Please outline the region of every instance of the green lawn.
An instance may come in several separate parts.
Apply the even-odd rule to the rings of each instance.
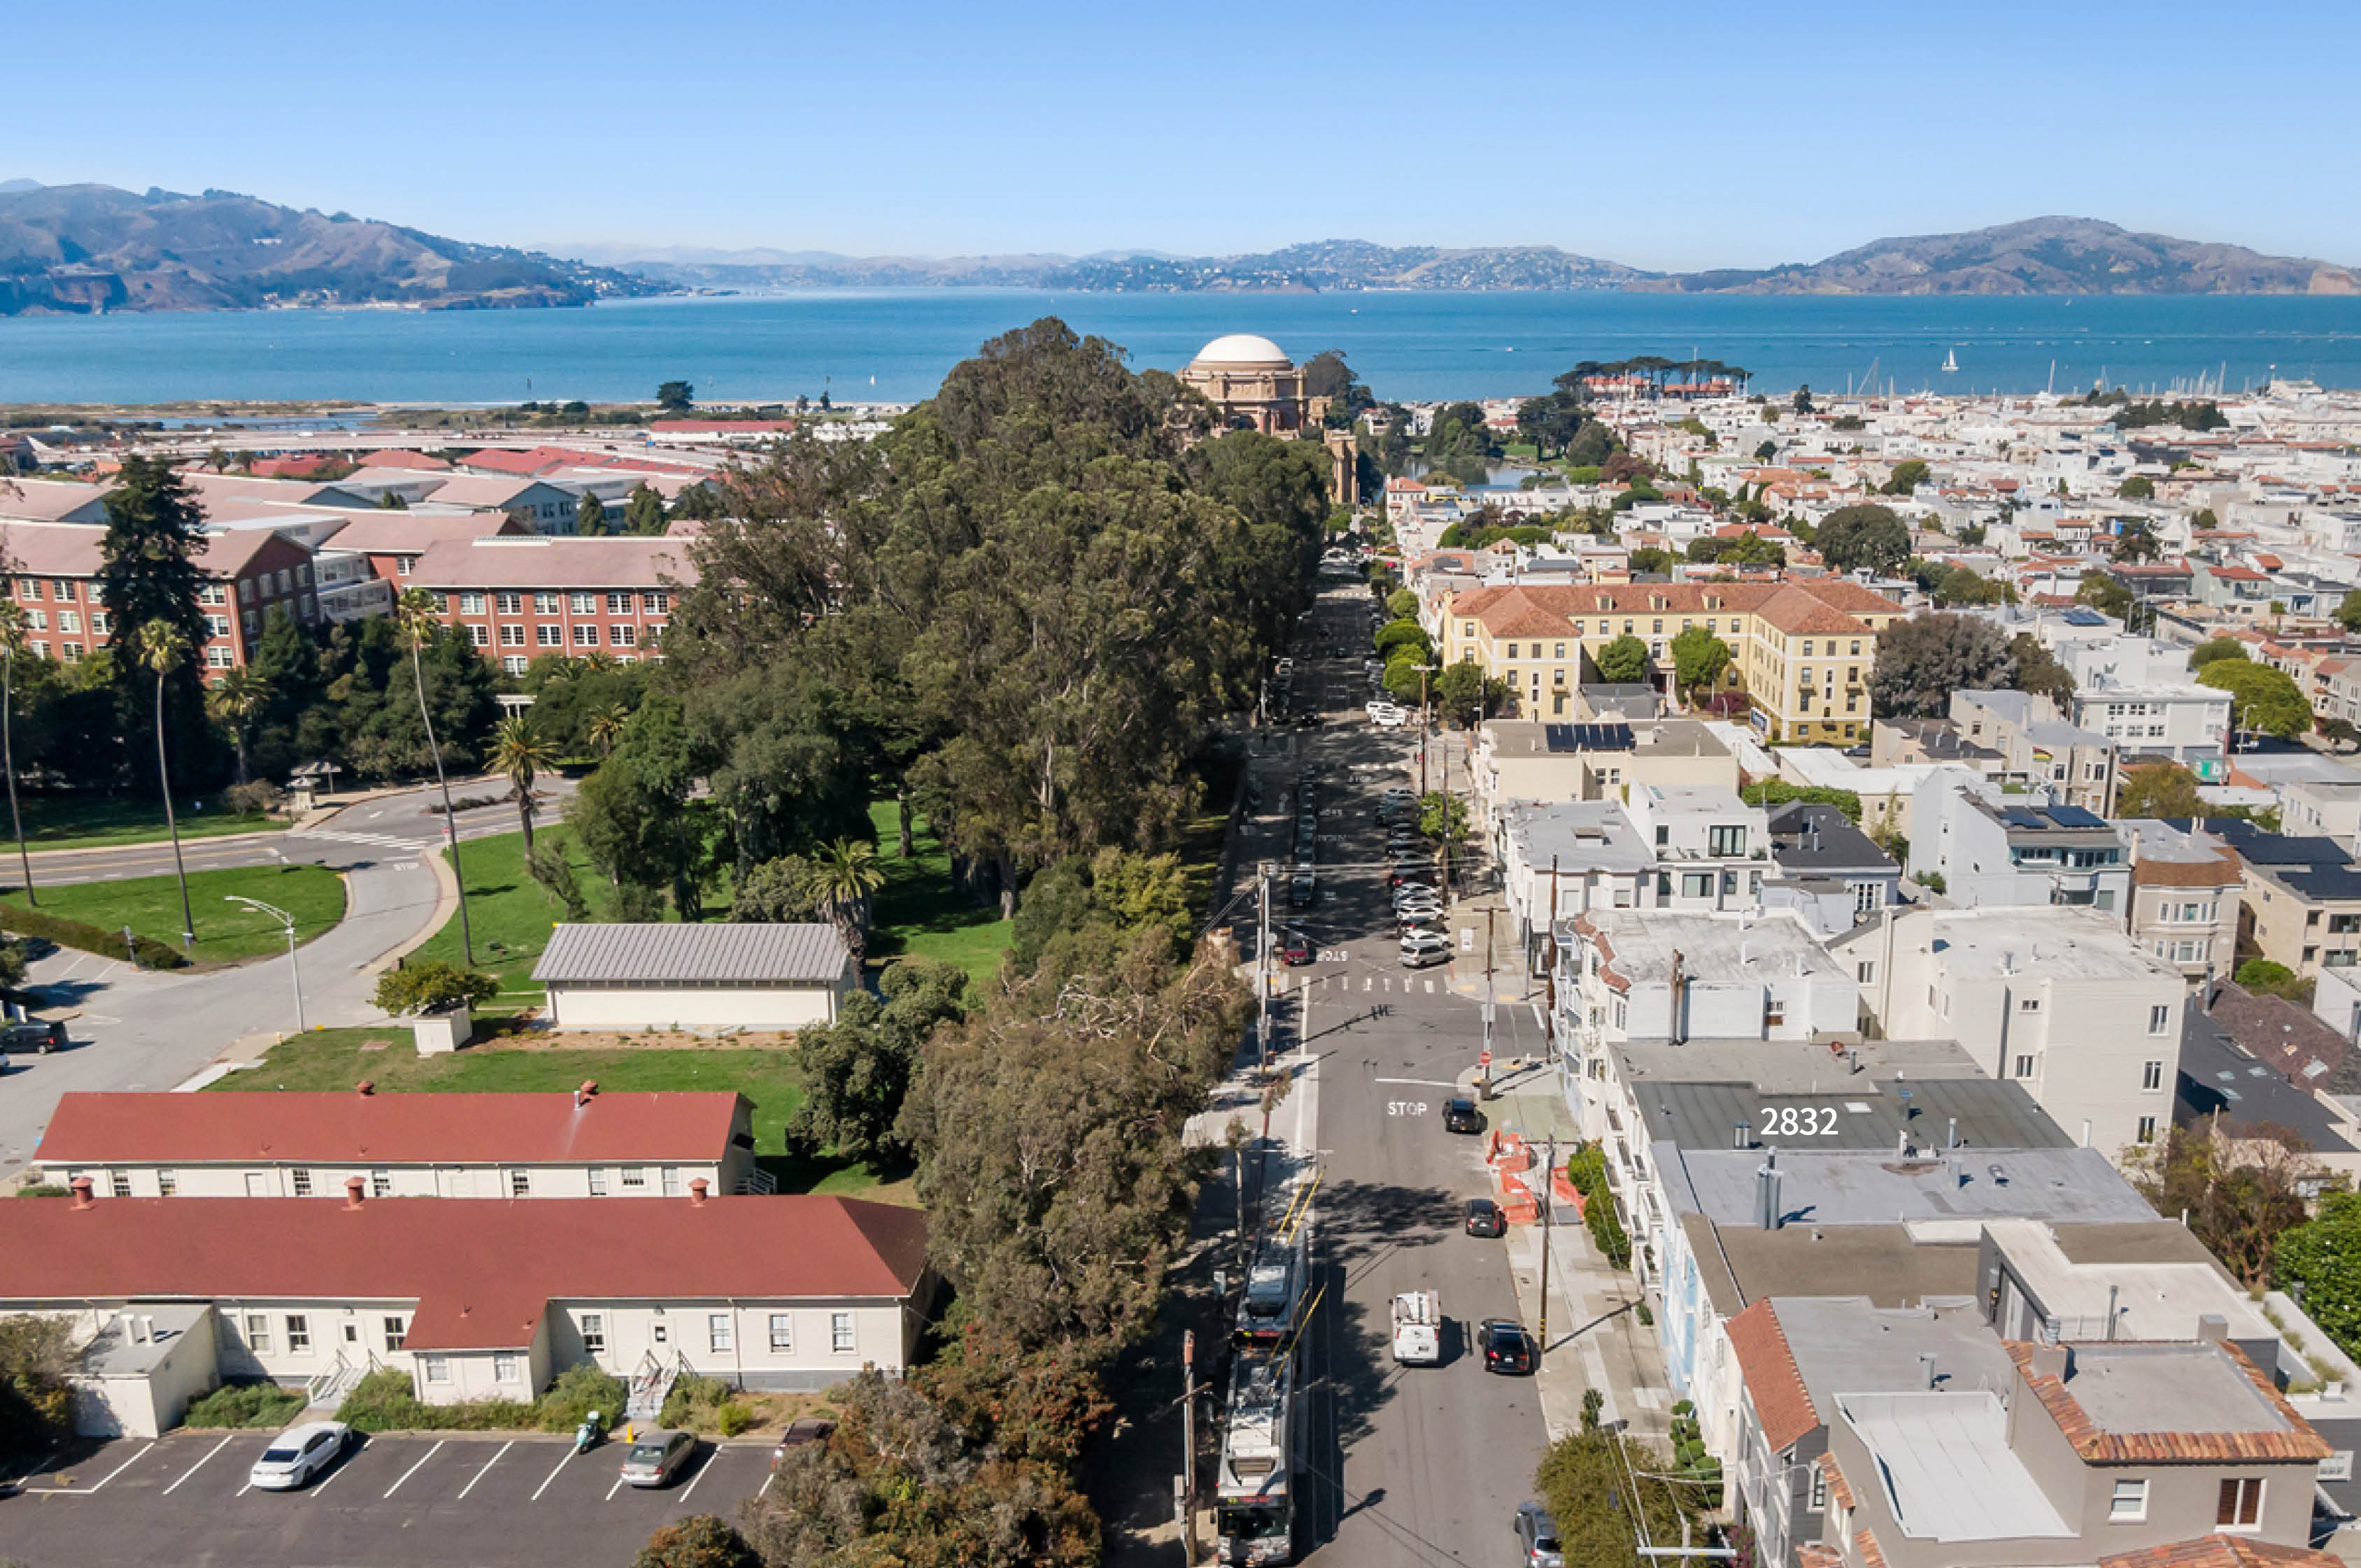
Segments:
[[[21,795],[20,809],[28,847],[37,850],[98,847],[164,839],[168,835],[159,802],[152,798]],[[231,815],[198,808],[194,802],[176,803],[180,832],[183,839],[263,831],[283,831],[290,823],[259,814]],[[5,817],[0,817],[0,832],[6,829]]]
[[[343,919],[346,897],[341,878],[326,867],[305,864],[192,872],[187,877],[189,899],[198,939],[190,956],[199,962],[223,962],[272,955],[285,949],[284,927],[276,920],[225,900],[225,894],[241,894],[275,905],[294,916],[299,941],[310,941]],[[181,908],[176,878],[166,875],[41,888],[38,910],[115,932],[128,924],[136,933],[179,948],[181,930]],[[20,888],[6,893],[5,902],[20,908],[29,907]]]
[[[786,1154],[783,1128],[804,1098],[792,1050],[736,1048],[544,1048],[481,1042],[457,1053],[421,1058],[405,1025],[327,1029],[291,1037],[267,1053],[258,1067],[235,1071],[207,1087],[209,1091],[338,1091],[367,1079],[380,1091],[568,1091],[588,1079],[612,1091],[736,1091],[753,1103],[757,1158],[780,1179],[782,1190],[851,1195],[869,1190],[881,1179],[865,1167],[829,1159],[805,1159]]]
[[[898,808],[887,799],[872,804],[871,820],[888,880],[874,900],[874,924],[867,949],[873,959],[904,956],[921,957],[953,963],[967,970],[972,985],[982,986],[995,975],[1011,938],[1011,922],[999,917],[995,907],[980,906],[951,884],[949,855],[921,819],[914,835],[917,854],[906,860],[898,855]]]

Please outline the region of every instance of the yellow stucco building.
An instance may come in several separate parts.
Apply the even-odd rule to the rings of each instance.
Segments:
[[[1890,599],[1856,583],[1825,578],[1767,584],[1632,584],[1589,586],[1488,586],[1448,596],[1439,608],[1440,658],[1446,663],[1473,661],[1510,685],[1527,718],[1565,718],[1576,713],[1575,689],[1595,674],[1597,654],[1624,634],[1642,640],[1660,675],[1670,674],[1672,639],[1696,625],[1721,639],[1732,651],[1730,685],[1742,685],[1754,704],[1753,721],[1769,740],[1850,743],[1867,738],[1872,716],[1866,684],[1880,633],[1905,613]]]

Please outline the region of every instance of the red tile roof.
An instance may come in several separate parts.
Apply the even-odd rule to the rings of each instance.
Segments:
[[[145,1162],[182,1166],[218,1163],[289,1162],[543,1164],[718,1159],[725,1153],[741,1097],[733,1092],[596,1093],[579,1106],[573,1093],[483,1092],[431,1093],[288,1092],[258,1091],[196,1096],[160,1092],[68,1092],[60,1098],[33,1157],[47,1165]]]
[[[2343,1568],[2342,1558],[2300,1546],[2277,1544],[2239,1536],[2215,1534],[2101,1558],[2097,1568]]]
[[[82,1209],[65,1200],[21,1200],[0,1206],[0,1300],[31,1303],[155,1298],[417,1301],[406,1349],[482,1350],[528,1346],[551,1299],[903,1299],[925,1271],[926,1220],[921,1212],[871,1201],[816,1196],[685,1199],[378,1199],[358,1204],[323,1199],[126,1198],[100,1200]]]
[[[1801,1377],[1770,1299],[1759,1300],[1727,1321],[1726,1330],[1765,1437],[1773,1451],[1785,1450],[1817,1428],[1822,1420]]]
[[[2244,1374],[2286,1423],[2283,1430],[2257,1431],[2235,1431],[2160,1432],[2104,1431],[2092,1420],[2059,1377],[2034,1369],[2035,1345],[2007,1341],[2004,1347],[2017,1365],[2020,1376],[2079,1454],[2090,1463],[2232,1463],[2315,1460],[2328,1457],[2333,1451],[2270,1381],[2235,1345],[2221,1343],[2214,1348]]]
[[[522,450],[495,447],[480,449],[468,455],[463,461],[465,466],[472,470],[532,477],[553,468],[577,465],[584,461],[587,455],[568,448],[543,445]]]
[[[453,466],[447,460],[421,452],[403,449],[383,449],[367,454],[357,460],[357,466],[363,469],[380,467],[419,472],[448,470]]]

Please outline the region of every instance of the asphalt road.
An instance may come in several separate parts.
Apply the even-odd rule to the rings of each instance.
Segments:
[[[622,1568],[657,1526],[699,1512],[732,1517],[739,1502],[768,1483],[769,1442],[702,1443],[689,1466],[665,1489],[640,1490],[620,1485],[622,1447],[613,1442],[577,1458],[566,1438],[461,1434],[371,1439],[300,1492],[274,1493],[248,1489],[247,1472],[271,1434],[181,1431],[156,1442],[119,1440],[68,1468],[29,1477],[18,1496],[0,1498],[0,1554],[38,1568],[301,1568],[324,1564],[357,1568]]]
[[[292,977],[286,956],[199,973],[148,971],[101,955],[62,949],[32,966],[29,981],[49,1015],[68,1015],[70,1048],[51,1056],[13,1055],[0,1081],[0,1177],[26,1163],[60,1095],[71,1091],[170,1090],[197,1073],[234,1042],[251,1034],[295,1028]],[[362,802],[309,831],[183,843],[189,869],[270,864],[279,860],[329,865],[346,874],[346,918],[298,950],[306,1023],[312,1026],[368,1024],[385,1017],[368,999],[376,982],[370,967],[434,922],[439,889],[427,862],[443,835],[442,818],[427,811],[428,791]],[[170,850],[142,845],[35,856],[36,880],[49,885],[170,873]],[[459,813],[463,863],[467,839],[515,830],[514,807],[500,805]],[[558,781],[541,811],[547,821],[571,785]],[[454,785],[454,797],[491,793],[491,785]]]
[[[1274,910],[1314,937],[1319,962],[1288,971],[1278,1047],[1308,1050],[1313,1141],[1322,1159],[1314,1252],[1323,1296],[1308,1344],[1311,1432],[1300,1560],[1354,1567],[1512,1563],[1511,1513],[1526,1498],[1546,1434],[1532,1380],[1486,1374],[1472,1342],[1477,1321],[1519,1315],[1505,1244],[1463,1234],[1464,1201],[1491,1191],[1478,1138],[1444,1131],[1442,1106],[1481,1047],[1483,995],[1481,936],[1459,963],[1412,971],[1400,964],[1375,809],[1380,790],[1415,778],[1415,734],[1376,729],[1363,716],[1368,596],[1362,590],[1326,594],[1297,652],[1296,709],[1312,703],[1331,716],[1322,728],[1267,740],[1257,762],[1266,804],[1241,843],[1240,864],[1289,858],[1294,822],[1292,791],[1301,762],[1319,762],[1320,901],[1309,911]],[[1398,1292],[1436,1288],[1451,1325],[1442,1366],[1404,1368],[1391,1361],[1389,1308]],[[1342,660],[1317,654],[1331,644],[1349,650]]]

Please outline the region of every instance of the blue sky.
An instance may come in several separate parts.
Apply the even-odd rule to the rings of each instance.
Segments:
[[[1811,259],[1881,236],[1951,230],[2058,212],[2361,264],[2361,100],[2346,80],[2361,49],[2361,6],[2301,0],[2244,5],[2019,4],[1356,5],[1003,5],[616,4],[192,5],[118,0],[99,27],[75,6],[24,6],[10,19],[11,88],[0,101],[0,176],[194,191],[214,185],[482,240],[549,245],[700,246],[933,254],[1139,247],[1212,254],[1332,236],[1446,245],[1544,243],[1656,269]]]

